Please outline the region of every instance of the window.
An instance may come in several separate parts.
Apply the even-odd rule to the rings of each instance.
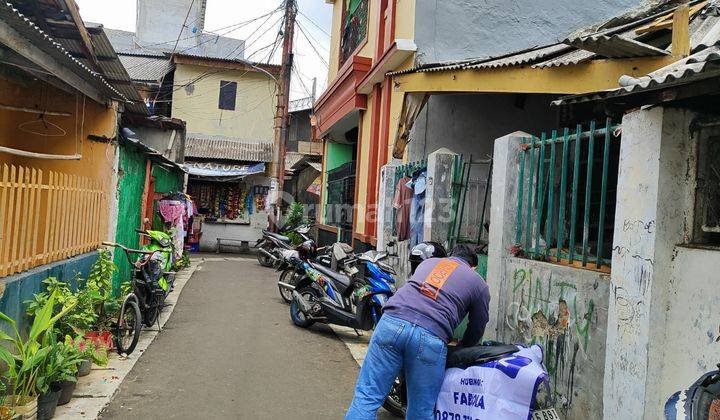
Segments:
[[[539,260],[605,271],[610,269],[614,227],[616,190],[620,150],[620,135],[609,118],[601,129],[592,120],[589,125],[580,124],[574,129],[555,130],[538,138],[527,138],[521,146],[518,174],[515,251],[516,255]]]
[[[345,5],[342,33],[340,53],[340,67],[346,61],[365,39],[367,34],[368,12],[368,0],[346,0]]]
[[[698,158],[695,212],[695,229],[694,242],[699,244],[720,245],[720,135],[716,129],[713,134],[700,136],[698,146]]]
[[[221,81],[220,84],[219,105],[219,109],[224,110],[235,110],[236,104],[237,82],[225,81]]]

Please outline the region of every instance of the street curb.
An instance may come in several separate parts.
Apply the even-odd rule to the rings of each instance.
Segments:
[[[119,389],[120,386],[144,352],[159,334],[157,330],[143,329],[135,351],[127,359],[121,360],[116,352],[110,353],[110,361],[106,367],[99,367],[94,364],[90,375],[79,378],[72,400],[66,405],[57,407],[54,418],[62,420],[69,419],[97,419],[104,409],[110,402]],[[161,312],[159,321],[161,328],[165,325],[174,310],[183,289],[193,275],[205,261],[205,258],[200,260],[191,260],[190,266],[177,274],[174,286],[174,292],[169,295],[166,301],[167,307]]]
[[[330,324],[328,325],[339,339],[343,342],[350,352],[352,356],[359,366],[362,366],[368,347],[372,331],[361,331],[362,335],[358,336],[356,332],[352,328],[339,326]]]

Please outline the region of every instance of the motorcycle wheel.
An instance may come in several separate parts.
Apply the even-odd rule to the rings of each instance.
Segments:
[[[141,323],[141,313],[136,301],[132,298],[126,298],[121,307],[119,318],[115,330],[115,342],[118,354],[130,355],[134,350],[137,344],[142,326]]]
[[[392,414],[397,417],[402,418],[406,418],[406,406],[404,406],[402,396],[403,390],[402,388],[404,385],[399,378],[396,378],[390,393],[386,398],[383,403],[383,407]]]
[[[296,326],[303,328],[308,328],[313,325],[315,321],[306,317],[302,312],[299,307],[295,299],[292,299],[290,307],[290,315],[293,322]],[[305,287],[297,292],[304,298],[313,301],[318,298],[317,292],[313,288],[309,287]]]
[[[272,267],[274,262],[274,260],[260,252],[257,252],[257,258],[260,265],[264,267]],[[262,248],[269,252],[272,251],[270,247],[266,245],[265,244]]]
[[[162,303],[160,299],[156,295],[150,298],[151,300],[148,307],[145,312],[145,315],[143,319],[144,323],[146,327],[152,327],[156,320],[159,315],[160,309]]]
[[[290,284],[294,286],[296,281],[298,277],[294,269],[289,269],[282,272],[279,279],[279,282]],[[293,299],[293,290],[288,289],[279,284],[278,287],[281,298],[287,303],[291,303]]]

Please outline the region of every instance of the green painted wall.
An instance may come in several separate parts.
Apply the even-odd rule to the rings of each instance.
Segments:
[[[118,211],[118,219],[116,233],[116,242],[131,248],[137,248],[139,244],[139,235],[133,230],[140,227],[140,215],[142,207],[142,198],[146,173],[146,158],[144,154],[132,146],[122,145],[120,149],[120,154],[118,192],[119,196]],[[117,294],[121,282],[131,279],[131,267],[123,251],[115,249],[114,256],[114,261],[118,268],[113,279],[113,291]]]
[[[330,171],[339,167],[346,163],[351,161],[353,157],[353,147],[355,146],[331,142],[327,142],[327,152],[325,156],[326,162],[326,171]],[[326,223],[327,217],[325,214],[325,209],[327,202],[327,175],[324,173],[324,181],[322,187],[321,185],[323,201],[321,204],[322,212],[322,217],[321,219],[322,223]]]
[[[326,158],[327,162],[326,170],[329,171],[335,169],[344,164],[352,160],[353,146],[349,145],[331,142],[328,142],[327,154]]]
[[[182,191],[183,187],[184,175],[180,170],[173,168],[169,168],[153,163],[151,175],[155,178],[155,193],[164,194],[166,193]],[[157,206],[159,205],[157,200],[153,202],[153,221],[152,228],[155,230],[164,230],[164,224],[160,217]]]
[[[166,193],[182,191],[184,178],[183,174],[180,170],[173,168],[171,169],[157,164],[153,164],[152,175],[155,179],[155,192],[160,193]]]

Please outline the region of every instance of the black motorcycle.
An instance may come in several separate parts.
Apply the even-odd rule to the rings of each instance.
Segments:
[[[350,327],[354,329],[368,331],[376,325],[382,315],[383,306],[395,291],[395,278],[380,265],[380,260],[386,257],[387,253],[375,253],[371,255],[366,253],[358,257],[365,271],[361,278],[354,278],[333,270],[312,261],[299,259],[295,262],[298,269],[302,270],[303,276],[296,284],[290,309],[290,316],[296,326],[306,328],[318,322]]]
[[[477,366],[509,356],[518,351],[517,346],[491,342],[471,347],[448,346],[448,350],[446,362],[446,369],[453,368],[465,369],[472,366]],[[531,415],[532,420],[559,420],[560,418],[553,406],[551,392],[547,382],[542,382],[542,386],[537,386],[532,400]],[[397,417],[405,418],[407,407],[407,395],[406,386],[402,377],[398,377],[393,385],[391,392],[384,402],[383,407]]]
[[[312,259],[313,262],[352,278],[358,273],[358,260],[349,245],[342,243],[336,243],[330,246],[317,249],[317,256]],[[276,261],[275,266],[277,271],[281,273],[278,280],[278,287],[281,298],[287,303],[291,302],[293,297],[292,293],[295,289],[298,282],[304,275],[304,270],[295,261],[302,258],[296,249],[280,249],[278,252],[280,256]]]
[[[294,228],[282,228],[278,234],[267,230],[262,230],[263,236],[256,243],[257,254],[258,262],[265,267],[273,267],[281,256],[279,250],[283,249],[288,250],[293,249],[291,238],[285,234],[293,232],[299,235],[303,241],[312,240],[308,235],[311,229],[311,225],[301,225]]]

